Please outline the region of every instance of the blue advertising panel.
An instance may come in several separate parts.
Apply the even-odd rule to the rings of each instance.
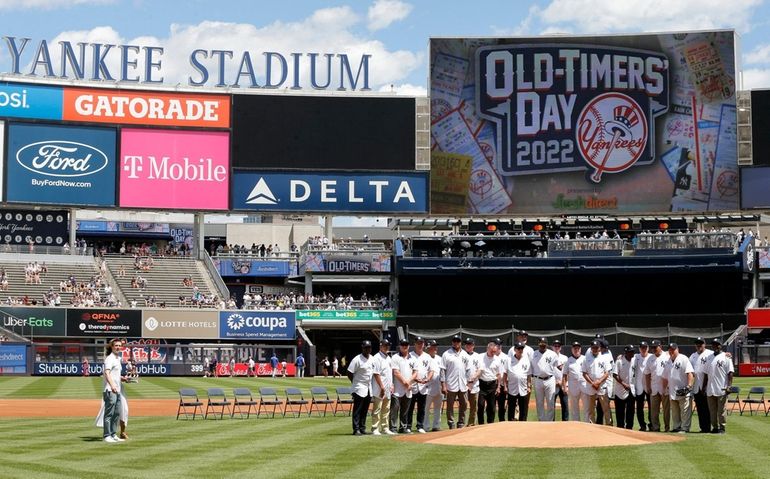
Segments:
[[[428,172],[409,172],[385,174],[330,171],[308,173],[296,172],[260,172],[235,170],[233,175],[232,202],[233,210],[261,211],[328,212],[333,211],[357,213],[426,213],[428,206]]]
[[[115,206],[116,140],[116,131],[109,128],[92,128],[13,123],[8,126],[7,167],[7,201],[19,203],[109,206]]]
[[[290,340],[294,339],[296,330],[295,321],[295,313],[291,311],[255,311],[244,310],[240,311],[220,311],[220,339],[238,338],[245,339],[269,339],[280,340],[285,339]]]
[[[83,375],[83,367],[81,363],[53,362],[36,362],[33,371],[33,375],[52,376],[79,376]],[[138,376],[166,376],[171,374],[172,366],[167,364],[153,364],[139,363],[135,365]],[[89,376],[98,376],[102,375],[104,370],[103,363],[99,362],[89,363]],[[125,363],[123,365],[121,374],[125,374]]]
[[[27,348],[25,345],[0,345],[0,368],[15,367],[21,366],[26,367],[27,354],[26,356]]]
[[[216,261],[220,275],[223,276],[241,276],[258,277],[262,276],[273,277],[287,277],[290,273],[290,261],[271,261],[240,259],[224,259]]]
[[[11,118],[45,119],[56,120],[62,120],[63,91],[61,87],[43,86],[7,83],[2,82],[0,86],[0,117]]]

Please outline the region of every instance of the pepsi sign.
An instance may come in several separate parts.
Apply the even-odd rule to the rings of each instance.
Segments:
[[[7,83],[0,83],[0,117],[58,120],[62,120],[63,90],[59,87],[41,86]]]
[[[114,129],[39,125],[13,123],[8,126],[8,149],[7,172],[8,178],[7,201],[19,203],[110,206],[115,206],[116,133]]]
[[[291,340],[295,338],[296,327],[295,322],[295,313],[291,311],[224,311],[220,312],[220,339],[238,338],[243,339],[275,339],[280,340],[284,339]]]

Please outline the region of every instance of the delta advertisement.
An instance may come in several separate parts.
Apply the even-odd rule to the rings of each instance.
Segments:
[[[300,274],[304,274],[306,271],[346,274],[389,273],[391,270],[391,256],[387,254],[367,254],[363,253],[346,255],[334,254],[307,254],[300,261]]]
[[[23,210],[14,210],[0,213],[0,240],[6,244],[25,245],[29,244],[30,240],[37,244],[51,246],[62,246],[68,239],[68,216],[66,211],[45,211]]]
[[[0,308],[0,317],[2,321],[2,327],[24,337],[66,337],[66,309],[60,308],[20,307],[8,307],[4,306]]]
[[[218,132],[124,129],[121,133],[120,207],[184,209],[201,210],[228,210],[229,169],[229,132]]]
[[[254,311],[245,310],[241,311],[219,311],[219,334],[221,339],[229,339],[234,338],[251,339],[294,340],[296,331],[294,311]]]
[[[77,127],[34,124],[10,123],[8,127],[7,170],[7,201],[19,203],[72,205],[83,206],[115,206],[116,131],[110,128]]]
[[[734,210],[739,209],[739,179],[737,163],[737,142],[735,36],[732,30],[651,35],[515,38],[435,38],[430,41],[430,77],[432,160],[431,212],[461,214],[612,214],[638,212],[692,212]]]
[[[142,338],[177,339],[219,339],[219,315],[217,311],[176,310],[159,309],[144,309],[142,313]]]
[[[399,212],[404,213],[424,213],[428,211],[428,175],[424,172],[408,172],[383,174],[330,171],[307,173],[301,172],[256,172],[248,170],[235,170],[232,191],[232,209],[244,211],[340,212],[373,213]]]
[[[141,310],[99,309],[67,309],[67,329],[68,337],[142,337]]]
[[[232,276],[267,277],[288,277],[293,271],[296,275],[296,266],[292,267],[293,262],[287,261],[272,261],[241,259],[223,259],[214,261],[221,276],[225,277]]]

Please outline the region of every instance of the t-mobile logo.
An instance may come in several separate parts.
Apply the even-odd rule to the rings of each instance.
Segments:
[[[143,158],[140,156],[125,156],[123,160],[123,170],[129,172],[128,178],[133,179],[139,179],[137,172],[141,172],[143,169]]]

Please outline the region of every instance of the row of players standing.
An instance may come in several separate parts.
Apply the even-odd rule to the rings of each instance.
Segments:
[[[418,337],[411,353],[409,341],[401,340],[396,354],[389,356],[390,341],[382,339],[379,354],[371,355],[371,341],[362,342],[362,353],[349,364],[348,375],[353,383],[353,430],[355,435],[367,434],[365,423],[370,401],[374,402],[372,417],[372,435],[411,433],[415,409],[417,433],[440,430],[442,395],[446,398],[446,416],[449,429],[494,422],[496,415],[499,420],[527,421],[530,396],[534,389],[538,421],[555,421],[555,399],[561,399],[562,420],[584,421],[612,425],[610,401],[614,400],[618,427],[632,428],[635,411],[641,430],[660,431],[660,413],[663,409],[665,431],[689,432],[694,402],[698,409],[701,432],[724,432],[724,408],[733,373],[732,360],[721,349],[721,340],[712,340],[713,351],[705,348],[705,340],[696,339],[696,352],[689,358],[680,354],[675,343],[669,344],[666,353],[659,341],[651,341],[652,353],[646,340],[641,342],[638,349],[632,345],[624,347],[624,353],[614,359],[606,341],[599,334],[583,355],[581,343],[573,342],[569,358],[561,353],[561,341],[555,340],[549,350],[546,338],[540,338],[537,351],[527,345],[528,334],[521,330],[516,344],[504,355],[500,339],[488,343],[485,354],[474,353],[475,341],[467,337],[463,351],[461,336],[452,337],[452,348],[438,356],[436,340],[426,341]],[[457,418],[454,409],[455,401],[459,404]],[[645,402],[648,410],[646,422],[644,412]],[[669,429],[672,417],[674,428]]]

